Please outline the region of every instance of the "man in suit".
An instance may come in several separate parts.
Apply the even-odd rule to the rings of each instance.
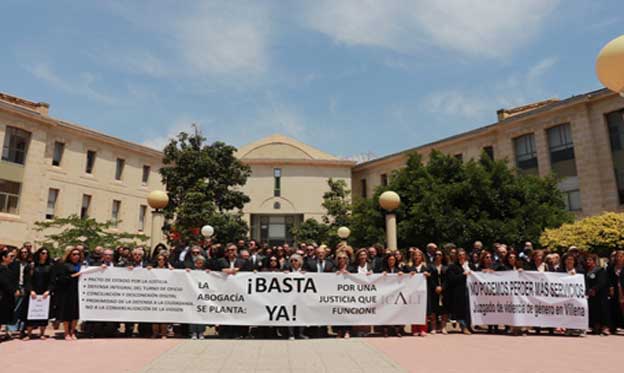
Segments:
[[[336,267],[333,261],[327,257],[327,252],[323,244],[315,249],[314,256],[308,257],[304,264],[303,268],[305,272],[326,273],[335,273]],[[328,333],[326,326],[315,326],[311,327],[308,327],[305,334],[314,337],[320,338],[327,337]]]
[[[259,254],[259,250],[257,244],[255,240],[251,240],[248,244],[249,257],[248,261],[250,267],[252,271],[258,271],[262,270],[263,263],[265,258],[263,255]]]
[[[238,249],[237,245],[231,243],[227,245],[225,256],[217,261],[217,269],[229,275],[234,275],[239,272],[244,271],[252,271],[248,261],[238,257]],[[249,335],[249,327],[245,326],[221,325],[219,328],[219,336],[226,338],[239,338],[241,339]]]
[[[315,249],[315,256],[311,257],[308,257],[304,264],[304,270],[308,272],[315,272],[319,273],[330,272],[335,272],[335,265],[333,261],[327,257],[327,253],[324,247],[321,246]]]

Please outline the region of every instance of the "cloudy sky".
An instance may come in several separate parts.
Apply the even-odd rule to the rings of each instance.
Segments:
[[[0,4],[0,26],[3,43],[0,61],[0,91],[51,104],[51,115],[152,147],[162,147],[168,137],[197,123],[210,141],[221,140],[238,146],[275,133],[283,133],[342,157],[368,153],[384,155],[495,122],[495,110],[553,97],[564,98],[601,87],[594,74],[594,58],[604,43],[623,33],[624,17],[620,0],[585,1],[581,0],[441,0],[187,1],[57,1],[3,0]]]

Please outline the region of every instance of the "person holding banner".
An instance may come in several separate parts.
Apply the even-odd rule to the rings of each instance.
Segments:
[[[425,261],[425,257],[423,252],[418,248],[414,248],[411,252],[411,256],[409,261],[407,270],[409,271],[411,276],[418,274],[423,274],[427,279],[430,275],[427,269],[429,269]],[[412,335],[424,337],[427,336],[427,325],[426,324],[422,325],[412,325]],[[430,309],[429,297],[428,300],[427,309]]]
[[[152,323],[152,338],[158,338],[167,339],[168,335],[168,330],[169,324],[165,323]],[[173,270],[173,266],[168,262],[168,258],[165,254],[161,252],[161,253],[157,254],[155,258],[155,264],[153,268],[160,269],[166,269]],[[147,267],[148,271],[152,269],[152,267]]]
[[[44,299],[50,296],[51,288],[51,282],[52,264],[48,249],[42,246],[34,255],[34,265],[31,278],[31,283],[30,296],[27,303],[35,299],[41,295]],[[26,320],[26,335],[23,340],[31,340],[33,328],[38,327],[40,331],[39,335],[41,339],[46,339],[45,330],[48,323],[48,318],[40,320]],[[27,310],[29,304],[27,304]]]
[[[15,277],[9,267],[15,258],[15,253],[7,250],[2,250],[0,253],[0,325],[5,325],[5,327],[13,322],[14,320],[15,297],[19,295],[18,285]],[[5,328],[6,334],[4,340],[10,340],[9,330]]]
[[[439,332],[443,334],[448,334],[446,327],[448,319],[448,311],[446,303],[447,267],[445,264],[445,259],[441,250],[435,250],[434,257],[432,264],[430,265],[429,272],[431,275],[428,279],[428,294],[431,301],[431,308],[430,321],[431,325],[430,329],[432,334]]]
[[[79,305],[78,301],[79,281],[80,272],[83,260],[82,252],[73,246],[68,246],[60,268],[55,287],[58,298],[58,302],[57,319],[63,322],[65,340],[69,341],[77,339],[76,332],[76,328],[79,317]]]
[[[562,272],[566,272],[568,274],[573,276],[579,274],[577,266],[577,257],[573,253],[569,252],[563,257],[563,263],[564,263]],[[571,329],[559,328],[555,331],[559,333],[564,333],[570,336],[584,336],[586,331],[578,329]]]
[[[232,243],[228,243],[226,250],[225,257],[219,259],[217,263],[217,269],[229,275],[234,275],[240,271],[251,271],[246,261],[238,257],[238,246]],[[244,326],[223,325],[219,327],[219,336],[226,338],[244,338],[248,333],[249,327]]]
[[[469,314],[469,307],[467,283],[467,277],[472,270],[468,261],[467,254],[465,250],[461,248],[457,252],[457,261],[449,265],[447,270],[448,288],[452,290],[453,302],[451,303],[450,312],[453,318],[457,320],[463,333],[467,335],[472,334],[470,330]]]
[[[483,250],[480,255],[479,260],[479,271],[481,272],[490,273],[495,272],[494,266],[494,262],[491,254],[488,250]],[[488,333],[496,333],[498,329],[498,325],[487,325],[488,329]]]
[[[382,268],[382,273],[385,277],[388,274],[404,275],[402,271],[399,267],[399,264],[395,253],[391,253],[386,255]],[[400,325],[382,325],[382,332],[384,337],[388,337],[388,330],[390,329],[394,335],[398,337],[402,337],[404,329],[404,326]]]
[[[202,324],[190,324],[190,331],[191,339],[195,340],[199,338],[201,340],[205,339],[205,333],[206,325]],[[193,268],[186,268],[186,271],[189,272],[192,270],[203,270],[209,272],[210,270],[206,265],[206,259],[201,255],[193,255]]]
[[[350,272],[349,269],[349,259],[346,253],[341,252],[336,255],[336,275],[343,275]],[[337,333],[337,338],[342,338],[349,339],[352,329],[352,327],[348,325],[341,326],[332,326],[333,331]]]
[[[609,323],[608,284],[606,271],[597,264],[599,258],[594,254],[590,254],[586,259],[586,272],[585,279],[588,302],[589,320],[589,326],[594,334],[600,333],[605,336],[609,335]]]
[[[306,272],[303,271],[303,259],[301,255],[297,254],[293,254],[290,258],[289,263],[290,261],[289,272],[302,274]],[[304,327],[300,326],[289,326],[288,328],[289,340],[295,340],[295,338],[302,339],[309,339],[309,337],[303,334]]]

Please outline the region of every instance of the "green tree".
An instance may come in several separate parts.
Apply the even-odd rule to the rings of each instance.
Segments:
[[[322,207],[327,211],[322,217],[322,222],[319,222],[315,219],[307,219],[298,227],[293,227],[291,231],[296,241],[303,242],[310,242],[325,243],[334,248],[340,240],[336,233],[338,228],[342,226],[349,226],[351,221],[351,211],[352,209],[350,197],[351,191],[347,188],[347,184],[343,179],[335,180],[330,177],[327,181],[329,190],[323,194],[323,198]]]
[[[50,248],[53,255],[58,256],[62,255],[65,247],[71,245],[75,245],[81,243],[92,249],[97,246],[102,246],[108,248],[115,248],[119,246],[124,246],[133,247],[141,244],[145,244],[149,237],[145,235],[111,231],[115,226],[114,221],[98,222],[94,218],[82,219],[76,215],[72,215],[64,218],[58,217],[52,220],[40,221],[35,223],[35,231],[44,232],[45,239],[37,242]]]
[[[221,142],[216,142],[210,145],[205,144],[206,140],[195,126],[195,131],[192,135],[182,131],[164,147],[163,166],[160,171],[170,199],[169,205],[165,209],[165,216],[169,221],[174,219],[174,227],[180,240],[195,242],[202,239],[198,231],[203,225],[210,224],[215,228],[215,238],[223,242],[234,241],[245,236],[248,231],[248,226],[242,218],[241,211],[245,203],[249,202],[249,198],[240,189],[246,182],[251,172],[250,168],[235,157],[236,148]]]
[[[429,242],[453,242],[459,245],[468,246],[475,240],[480,240],[489,245],[496,241],[517,244],[525,240],[536,242],[544,228],[556,227],[571,220],[573,216],[565,210],[561,192],[557,189],[557,180],[552,176],[544,178],[519,174],[503,160],[494,161],[484,153],[479,160],[462,161],[434,150],[427,164],[423,164],[421,157],[416,153],[410,155],[405,167],[394,172],[388,186],[378,188],[371,203],[363,203],[354,210],[354,218],[358,223],[353,225],[359,244],[372,244],[380,235],[374,227],[383,227],[383,213],[375,201],[384,190],[393,190],[401,196],[401,205],[397,211],[399,246],[404,247],[414,245],[425,245]],[[357,232],[363,228],[366,233]]]
[[[309,243],[313,242],[319,244],[328,243],[329,237],[329,225],[318,221],[318,220],[311,218],[305,220],[301,225],[291,228],[291,233],[297,242],[304,242]]]
[[[546,229],[542,234],[540,238],[540,244],[544,247],[562,252],[567,250],[571,246],[575,246],[581,250],[597,254],[604,257],[608,257],[612,251],[621,249],[624,245],[624,213],[607,212],[600,215],[588,217],[571,223],[565,224],[558,228]]]

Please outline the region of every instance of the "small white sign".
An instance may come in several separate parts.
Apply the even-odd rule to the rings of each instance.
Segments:
[[[44,298],[41,294],[34,299],[30,298],[29,303],[28,312],[27,316],[28,320],[47,320],[49,315],[50,301],[50,296]]]

